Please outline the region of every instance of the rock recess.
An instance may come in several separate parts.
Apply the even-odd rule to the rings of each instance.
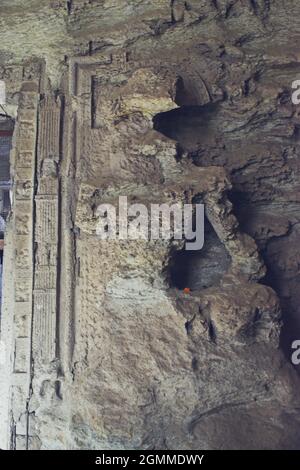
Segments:
[[[300,220],[299,127],[300,106],[292,104],[292,82],[300,78],[300,3],[296,0],[70,0],[6,0],[0,0],[0,80],[6,81],[7,99],[4,109],[11,119],[5,120],[0,107],[0,128],[14,124],[10,164],[12,208],[6,223],[0,341],[5,345],[6,359],[0,366],[0,449],[300,449],[299,367],[291,365],[292,342],[300,338],[299,240]],[[97,234],[99,204],[117,204],[120,196],[127,196],[130,203],[149,204],[202,202],[205,206],[205,241],[203,250],[186,252],[183,242],[174,240],[100,240]]]

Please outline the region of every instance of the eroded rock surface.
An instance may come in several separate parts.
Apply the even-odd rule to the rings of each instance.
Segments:
[[[0,366],[1,389],[1,448],[78,449],[300,449],[299,375],[290,362],[292,340],[300,338],[298,233],[299,225],[299,110],[291,101],[291,85],[300,72],[298,45],[300,21],[300,6],[296,0],[139,1],[135,0],[47,1],[8,1],[1,1],[0,38],[0,79],[7,81],[7,113],[16,118],[11,163],[14,202],[7,226],[4,274],[4,300],[0,337],[5,339],[7,354],[5,366]],[[97,237],[97,207],[103,203],[117,204],[119,196],[127,196],[130,203],[204,203],[206,212],[206,241],[202,251],[185,253],[182,241],[102,240]]]

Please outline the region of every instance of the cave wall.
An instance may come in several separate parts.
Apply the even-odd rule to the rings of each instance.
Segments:
[[[261,448],[299,448],[299,377],[290,363],[289,346],[299,331],[297,230],[299,219],[298,111],[290,99],[290,87],[298,72],[297,38],[299,9],[296,1],[156,1],[75,1],[67,2],[29,2],[25,12],[20,2],[3,2],[0,61],[2,78],[8,83],[8,110],[16,119],[11,165],[13,185],[13,207],[6,233],[3,313],[0,338],[5,340],[8,361],[1,368],[1,448],[55,449],[138,448],[170,449]],[[172,278],[183,244],[170,241],[101,241],[96,236],[97,216],[95,209],[101,202],[116,204],[120,194],[137,203],[190,203],[198,197],[205,205],[207,224],[205,249],[182,260],[187,273],[183,282],[193,289],[189,295]],[[28,26],[35,27],[29,42],[21,43]]]

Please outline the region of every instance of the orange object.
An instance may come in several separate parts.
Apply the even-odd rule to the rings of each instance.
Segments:
[[[185,294],[189,294],[191,291],[191,289],[187,287],[186,288],[185,287],[183,291]]]

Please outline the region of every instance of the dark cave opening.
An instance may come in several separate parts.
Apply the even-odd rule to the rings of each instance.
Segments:
[[[189,288],[192,290],[199,290],[219,285],[224,274],[228,271],[231,262],[231,258],[222,242],[219,239],[215,231],[206,217],[205,220],[205,236],[204,247],[198,251],[188,251],[184,249],[175,252],[169,270],[169,278],[170,286],[180,289]]]
[[[214,138],[215,132],[214,118],[218,108],[218,104],[212,103],[202,105],[185,105],[173,110],[157,114],[153,119],[154,129],[161,133],[167,137],[177,141],[180,146],[186,150],[191,151],[197,148],[203,142]]]
[[[198,83],[187,77],[179,77],[176,84],[176,91],[175,102],[179,108],[157,114],[153,119],[154,129],[166,136],[177,141],[180,146],[187,151],[191,151],[197,148],[201,142],[214,136],[215,132],[214,120],[219,107],[219,103],[214,103],[210,102],[211,98],[205,89],[206,96],[203,95],[203,90]]]
[[[185,84],[183,80],[179,79],[177,85],[177,91],[175,101],[179,107],[173,110],[157,114],[153,120],[154,129],[167,137],[177,141],[179,150],[192,151],[204,142],[214,140],[216,132],[215,125],[215,117],[219,107],[219,103],[212,103],[200,104],[202,101],[198,91],[191,83]],[[205,234],[204,247],[198,251],[188,251],[184,249],[175,252],[169,268],[168,275],[170,286],[180,289],[189,288],[194,291],[218,285],[230,266],[231,259],[225,247],[218,237],[210,222],[205,217]]]
[[[233,204],[233,211],[239,222],[240,227],[243,232],[251,236],[256,242],[261,256],[267,269],[266,275],[258,282],[272,288],[279,297],[282,313],[282,323],[280,343],[283,352],[288,360],[290,360],[292,342],[299,337],[300,333],[299,308],[299,301],[300,297],[297,287],[299,283],[299,277],[296,272],[287,273],[281,266],[282,260],[291,258],[289,250],[293,250],[294,241],[300,237],[297,234],[297,225],[288,231],[286,235],[276,237],[267,235],[268,230],[266,230],[266,235],[257,236],[255,232],[255,223],[254,219],[258,212],[258,207],[253,208],[253,202],[251,205],[251,197],[245,193],[234,189],[228,194],[230,200]],[[266,229],[268,228],[268,218],[274,209],[271,204],[264,203],[264,225]],[[276,213],[276,219],[280,214]]]

